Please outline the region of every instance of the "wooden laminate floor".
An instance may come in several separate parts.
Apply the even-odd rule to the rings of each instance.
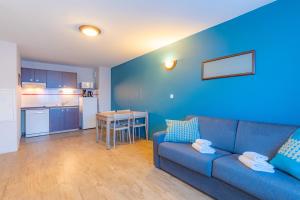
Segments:
[[[109,199],[113,200],[142,199],[156,200],[195,199],[200,200],[211,199],[204,194],[164,172],[155,168],[152,161],[152,142],[139,141],[132,145],[126,144],[120,145],[114,150],[109,151],[105,149],[104,143],[95,144],[95,129],[83,132],[76,132],[30,139],[22,140],[19,152],[0,155],[0,200],[60,200],[64,199],[85,200]]]

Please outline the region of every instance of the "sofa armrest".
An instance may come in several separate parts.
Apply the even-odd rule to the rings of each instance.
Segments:
[[[164,140],[166,133],[165,131],[159,131],[161,132],[157,132],[153,134],[153,156],[154,164],[158,169],[160,166],[160,162],[158,152],[158,148],[160,143],[164,142]]]

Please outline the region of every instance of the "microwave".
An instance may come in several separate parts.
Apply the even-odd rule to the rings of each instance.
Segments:
[[[81,89],[94,89],[94,83],[92,82],[81,82],[80,86],[81,84]]]

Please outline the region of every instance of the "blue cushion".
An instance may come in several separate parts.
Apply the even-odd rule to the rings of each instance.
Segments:
[[[213,177],[217,178],[250,194],[260,199],[272,200],[277,199],[291,200],[300,199],[300,182],[295,178],[289,175],[278,170],[275,170],[275,173],[270,173],[260,172],[254,171],[244,166],[238,159],[238,154],[231,155],[219,158],[214,161],[213,170]]]
[[[200,117],[199,118],[199,125],[201,136],[201,138],[206,139],[212,141],[212,146],[231,152],[233,152],[234,148],[236,133],[238,121],[236,120],[229,120],[214,118],[206,117],[202,116]]]
[[[167,126],[166,135],[164,139],[165,141],[170,142],[187,143],[191,143],[195,142],[196,139],[200,138],[200,135],[198,127],[198,120],[197,118],[193,118],[191,119],[186,121],[172,120],[166,120]]]
[[[271,164],[272,164],[277,168],[286,172],[294,176],[299,179],[300,179],[300,129],[297,129],[297,130],[288,140],[279,150],[276,156],[271,160]]]
[[[219,157],[230,154],[230,153],[220,150],[216,149],[216,153],[214,154],[202,154],[194,150],[190,144],[174,143],[165,142],[160,144],[158,150],[158,154],[162,157],[195,171],[207,176],[211,176],[212,168],[212,164],[213,160]]]
[[[238,125],[235,148],[234,153],[241,154],[246,151],[253,151],[267,156],[271,158],[275,155],[277,151],[296,129],[297,127],[272,124],[241,121],[240,121]]]

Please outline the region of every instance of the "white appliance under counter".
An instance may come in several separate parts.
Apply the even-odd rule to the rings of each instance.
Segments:
[[[26,119],[26,132],[25,136],[27,137],[31,137],[44,135],[48,135],[49,133],[49,109],[47,108],[31,108],[33,109],[28,109],[25,111]]]

